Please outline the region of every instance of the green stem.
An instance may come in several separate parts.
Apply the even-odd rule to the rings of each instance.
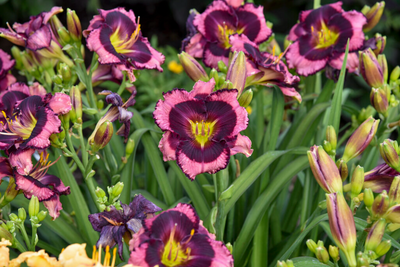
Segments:
[[[35,251],[35,239],[37,231],[37,227],[33,224],[32,225],[32,234],[31,238],[30,249],[28,250]]]
[[[72,158],[75,162],[79,168],[82,174],[86,173],[85,172],[85,168],[77,155],[75,151],[71,151],[66,148],[62,148],[62,152],[63,151],[69,155],[71,155]]]
[[[24,222],[21,222],[21,223],[19,228],[25,242],[28,248],[30,247],[30,242],[24,226]]]
[[[14,238],[13,243],[14,246],[22,253],[27,251],[24,247],[17,239],[18,238]]]
[[[215,225],[217,237],[217,239],[221,241],[223,240],[226,222],[226,216],[227,212],[225,210],[225,205],[227,201],[225,200],[219,200],[219,197],[221,193],[222,192],[226,189],[229,183],[229,170],[230,169],[226,168],[217,173],[216,182],[215,179],[216,185],[216,193],[218,197],[217,199],[218,203],[218,208],[216,221]]]
[[[81,150],[83,165],[86,166],[87,166],[88,162],[88,153],[85,145],[85,141],[82,130],[82,124],[79,124],[78,128],[77,126],[79,137],[81,138],[79,138],[81,146]]]
[[[119,88],[117,92],[118,95],[121,95],[126,87],[126,74],[124,71],[123,79]]]

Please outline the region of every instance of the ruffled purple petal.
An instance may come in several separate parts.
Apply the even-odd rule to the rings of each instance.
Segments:
[[[16,184],[16,189],[19,190],[23,190],[24,194],[26,198],[30,199],[33,195],[37,197],[39,201],[43,201],[48,200],[56,194],[52,189],[47,186],[44,185],[39,181],[35,179],[30,176],[24,176],[14,172],[14,176]]]
[[[2,28],[0,28],[0,37],[2,37],[6,39],[14,44],[25,47],[26,45],[26,38],[23,36],[17,33],[13,32],[8,29]]]
[[[47,186],[51,186],[55,192],[59,195],[69,195],[70,193],[70,188],[69,186],[65,186],[61,180],[61,179],[56,176],[47,174],[37,179],[40,182],[44,185]]]
[[[251,149],[252,142],[251,141],[247,136],[244,136],[240,134],[238,134],[236,138],[230,142],[227,143],[230,149],[230,154],[233,155],[234,155],[238,153],[242,153],[243,154],[247,157],[251,156],[253,152],[253,149]]]
[[[172,160],[176,160],[176,150],[179,143],[179,135],[176,134],[170,131],[165,131],[162,138],[161,139],[158,146],[163,155],[163,160],[166,161]]]
[[[60,202],[59,195],[55,194],[50,199],[43,201],[44,206],[48,209],[49,213],[49,214],[52,218],[54,220],[59,217],[60,213],[60,212],[62,209],[62,203]]]
[[[215,82],[214,78],[211,78],[208,82],[204,82],[200,80],[196,82],[191,92],[189,93],[192,98],[203,99],[204,99],[213,92],[215,86]]]
[[[0,157],[0,182],[1,184],[2,178],[9,176],[7,177],[12,177],[13,175],[13,170],[9,162],[9,159],[4,157]]]
[[[227,4],[235,8],[237,8],[241,6],[243,1],[244,0],[226,0]]]
[[[222,169],[226,168],[229,162],[230,154],[230,150],[224,141],[220,142],[208,142],[203,148],[194,141],[181,141],[178,146],[176,153],[177,163],[181,169],[189,179],[194,180],[198,174],[207,172],[211,174],[215,173]]]
[[[229,62],[229,55],[230,49],[226,48],[223,48],[220,44],[216,43],[207,42],[204,47],[203,56],[203,61],[205,65],[211,68],[218,68],[218,62],[222,60],[227,66]]]
[[[12,69],[15,64],[15,60],[11,60],[11,56],[0,49],[0,78],[2,78],[6,76],[8,71]]]
[[[45,48],[49,48],[52,38],[52,36],[50,26],[46,25],[44,25],[44,26],[37,30],[31,35],[28,38],[26,43],[26,47],[34,51]]]
[[[189,38],[189,39],[182,50],[183,50],[189,54],[190,55],[197,58],[202,58],[204,53],[204,47],[207,42],[207,41],[203,36],[202,34],[198,33]]]
[[[195,16],[199,14],[196,9],[192,9],[189,11],[189,15],[186,22],[187,36],[182,42],[182,46],[180,50],[185,51],[185,47],[189,44],[191,38],[198,32],[196,28],[193,23],[194,21]]]
[[[4,77],[0,79],[0,92],[4,92],[10,85],[16,82],[16,78],[11,74],[7,73]]]
[[[136,29],[137,25],[136,24],[136,18],[132,10],[127,11],[123,8],[119,7],[111,10],[104,10],[100,9],[99,12],[102,17],[105,20],[104,23],[110,26],[114,32],[118,31],[118,35],[120,39],[124,39],[128,36],[131,36]]]
[[[127,215],[129,218],[144,219],[149,215],[151,215],[159,211],[162,211],[162,209],[155,205],[155,204],[148,200],[140,194],[137,194],[129,205],[130,211]]]
[[[394,177],[400,175],[400,173],[390,167],[385,163],[384,163],[380,165],[379,165],[372,170],[368,172],[365,173],[365,177],[363,187],[365,188],[369,188],[376,193],[381,193],[385,189],[388,193]]]
[[[110,41],[110,37],[112,33],[112,29],[106,24],[102,24],[100,27],[91,31],[87,39],[87,45],[90,50],[96,52],[99,56],[99,62],[102,64],[123,64],[124,62],[119,54],[115,50]]]
[[[235,11],[238,18],[238,23],[237,28],[252,41],[259,44],[267,40],[272,34],[272,30],[266,26],[264,14],[263,10],[263,6],[258,6],[258,7],[250,3],[248,3],[242,6],[241,6]]]
[[[95,15],[91,21],[90,22],[88,29],[84,30],[83,31],[82,33],[85,38],[87,38],[92,30],[99,28],[104,22],[104,18],[100,15]]]
[[[114,225],[110,222],[115,222],[115,224],[124,223],[125,223],[125,220],[122,214],[122,211],[118,210],[113,206],[111,206],[109,211],[105,211],[100,213],[92,214],[91,213],[88,217],[90,222],[91,222],[92,226],[95,231],[101,232],[104,227],[110,225]]]
[[[347,58],[346,67],[349,73],[354,73],[354,71],[357,75],[359,71],[359,62],[358,53],[356,52],[351,52],[353,53],[349,53]],[[332,67],[337,70],[340,70],[343,64],[344,58],[345,53],[341,53],[340,55],[333,59],[329,60],[328,64]]]

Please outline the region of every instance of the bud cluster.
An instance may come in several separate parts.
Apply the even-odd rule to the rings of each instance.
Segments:
[[[114,185],[115,186],[107,187],[108,195],[108,199],[105,192],[105,191],[99,187],[98,186],[95,192],[95,193],[97,197],[97,201],[99,204],[101,212],[105,210],[109,211],[111,206],[113,206],[118,210],[122,209],[121,206],[119,199],[121,195],[124,185],[122,182],[119,182]]]

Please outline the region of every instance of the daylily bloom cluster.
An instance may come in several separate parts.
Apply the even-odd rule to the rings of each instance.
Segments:
[[[192,206],[180,203],[175,208],[167,210],[152,218],[143,220],[143,228],[135,234],[130,242],[130,250],[132,251],[129,262],[135,266],[151,267],[154,266],[216,266],[233,267],[233,258],[226,246],[220,241],[215,241],[215,235],[209,233],[202,224]]]
[[[182,49],[194,57],[198,58],[202,58],[205,65],[214,68],[218,68],[218,62],[222,60],[228,66],[229,53],[233,44],[230,35],[239,34],[245,35],[251,41],[257,44],[261,44],[271,36],[272,32],[266,25],[262,6],[256,6],[250,2],[243,5],[237,1],[214,0],[207,8],[201,15],[196,11],[192,11],[188,19],[187,24],[189,35],[183,42]]]
[[[62,207],[59,199],[59,195],[64,194],[69,194],[69,187],[65,187],[59,178],[53,175],[46,174],[50,164],[46,150],[50,145],[50,136],[61,132],[61,122],[58,116],[69,112],[71,108],[71,104],[70,97],[64,93],[47,94],[43,87],[37,83],[29,87],[22,83],[14,83],[5,91],[0,95],[0,103],[2,114],[1,121],[0,144],[0,148],[4,150],[9,158],[1,158],[1,179],[5,176],[14,177],[17,190],[22,190],[27,198],[29,199],[34,195],[38,197],[39,201],[43,201],[49,212],[53,218],[57,218]],[[41,154],[41,158],[34,167],[31,159],[36,150]]]
[[[165,62],[165,57],[159,52],[152,48],[146,37],[142,36],[140,25],[131,9],[127,12],[124,8],[116,8],[111,10],[99,10],[100,15],[96,15],[91,21],[87,30],[83,31],[83,35],[87,38],[87,45],[90,50],[96,52],[99,56],[99,62],[102,64],[115,65],[119,70],[127,71],[129,78],[132,82],[136,80],[133,71],[137,69],[156,69],[162,72],[161,64]]]
[[[252,154],[251,143],[249,138],[239,133],[247,128],[248,118],[246,110],[240,106],[237,97],[238,91],[224,89],[213,92],[216,83],[212,77],[209,82],[198,81],[194,86],[192,91],[188,92],[182,89],[175,89],[164,94],[164,100],[159,100],[153,114],[156,124],[165,132],[158,146],[163,154],[164,161],[175,160],[186,176],[192,180],[199,174],[205,172],[214,173],[227,167],[231,155],[242,153],[248,157]]]

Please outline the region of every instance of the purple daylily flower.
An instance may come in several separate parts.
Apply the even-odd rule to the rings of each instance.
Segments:
[[[215,82],[213,78],[208,82],[198,81],[194,86],[192,91],[188,92],[182,89],[175,89],[164,94],[164,100],[159,100],[153,114],[156,124],[165,132],[159,144],[159,148],[163,154],[164,161],[175,160],[187,177],[193,180],[198,174],[206,172],[214,173],[227,167],[230,156],[240,152],[248,156],[252,155],[251,142],[247,136],[243,136],[239,133],[247,128],[248,118],[246,110],[240,106],[237,100],[238,91],[225,89],[214,92]]]
[[[365,188],[370,188],[373,192],[378,193],[380,193],[385,190],[388,192],[390,191],[390,187],[394,178],[395,177],[400,175],[400,173],[393,169],[385,163],[379,165],[370,171],[365,173],[364,183],[363,186]]]
[[[215,241],[215,235],[210,234],[199,219],[195,211],[191,205],[180,203],[175,208],[167,210],[152,218],[144,220],[143,227],[138,233],[136,233],[130,243],[131,256],[128,262],[134,266],[150,267],[157,266],[181,266],[192,267],[196,266],[209,267],[233,267],[233,258],[226,246],[220,241]]]
[[[96,52],[99,56],[99,62],[102,64],[111,64],[117,66],[120,70],[127,71],[129,77],[132,82],[136,79],[133,73],[134,69],[156,69],[162,72],[161,64],[165,62],[165,57],[159,52],[152,48],[146,37],[143,37],[140,30],[140,24],[136,22],[136,18],[132,10],[127,11],[123,8],[117,8],[110,10],[99,10],[100,14],[95,16],[91,21],[87,30],[83,31],[83,35],[87,38],[87,45],[90,50]]]
[[[33,95],[29,96],[31,88],[19,84],[15,84],[15,91],[11,85],[10,89],[0,96],[1,98],[2,109],[5,122],[0,132],[0,149],[10,149],[14,144],[16,149],[21,149],[30,148],[42,150],[50,146],[50,139],[51,134],[60,132],[61,121],[59,120],[58,115],[68,113],[71,108],[71,101],[68,95],[61,93],[56,93],[53,97],[50,93],[44,96],[38,95]],[[41,93],[41,87],[33,87],[32,91]]]
[[[41,158],[36,165],[32,167],[31,157],[34,152],[34,149],[26,149],[24,150],[18,150],[11,153],[9,159],[5,158],[0,158],[0,179],[6,176],[13,177],[15,180],[16,186],[16,190],[22,190],[26,198],[31,199],[32,196],[36,196],[41,203],[42,201],[44,205],[48,210],[50,215],[54,220],[59,216],[62,205],[59,199],[60,195],[66,195],[70,194],[70,190],[69,186],[66,187],[60,179],[53,175],[47,174],[48,168],[56,162],[48,163],[48,155],[44,152],[41,153]]]
[[[203,62],[208,66],[214,68],[218,68],[218,61],[222,60],[227,66],[232,43],[229,37],[234,34],[242,34],[257,45],[267,40],[272,33],[271,29],[267,28],[263,12],[263,7],[248,3],[244,5],[237,5],[236,1],[231,1],[227,2],[222,0],[214,0],[202,14],[197,14],[193,10],[188,18],[187,25],[189,34],[183,43],[183,49],[189,54],[194,57],[203,58]],[[235,4],[232,6],[228,3]]]
[[[99,128],[104,122],[108,121],[113,122],[118,119],[120,123],[124,123],[117,132],[118,135],[124,136],[126,143],[130,130],[130,124],[131,124],[130,120],[134,114],[132,112],[127,110],[127,108],[134,105],[136,101],[134,98],[136,92],[133,92],[128,100],[124,103],[122,99],[118,94],[107,90],[105,90],[99,93],[101,95],[106,95],[105,99],[107,104],[111,104],[111,106],[103,117],[99,121],[96,126],[92,134],[89,138],[89,143],[93,143],[94,136]]]
[[[286,65],[282,62],[280,57],[277,57],[266,52],[260,52],[257,45],[249,40],[245,35],[234,35],[230,37],[232,45],[232,51],[243,51],[247,57],[246,71],[247,69],[246,87],[252,85],[259,84],[270,87],[273,85],[277,85],[281,90],[284,95],[295,98],[298,102],[302,101],[301,95],[296,90],[300,81],[300,78],[291,74],[288,70]]]
[[[365,37],[362,28],[367,22],[365,17],[362,13],[355,11],[343,11],[341,2],[325,5],[317,9],[304,11],[299,14],[299,23],[292,27],[288,37],[289,40],[294,42],[290,47],[286,55],[287,61],[290,68],[296,68],[297,73],[306,76],[313,74],[323,69],[327,66],[331,66],[335,69],[340,69],[343,62],[347,41],[350,38],[349,48],[349,52],[353,52],[358,50],[363,46]],[[357,54],[350,56],[347,65],[348,72],[354,72],[357,68],[355,61]]]
[[[163,210],[139,194],[135,196],[131,203],[129,205],[121,204],[122,210],[118,210],[113,206],[111,206],[110,210],[95,214],[90,214],[89,219],[94,230],[100,232],[100,237],[97,243],[97,247],[101,246],[104,248],[108,246],[111,248],[118,244],[118,252],[121,259],[122,259],[123,244],[122,240],[125,235],[130,233],[133,234],[137,232],[142,228],[142,219],[150,218],[157,212]]]

